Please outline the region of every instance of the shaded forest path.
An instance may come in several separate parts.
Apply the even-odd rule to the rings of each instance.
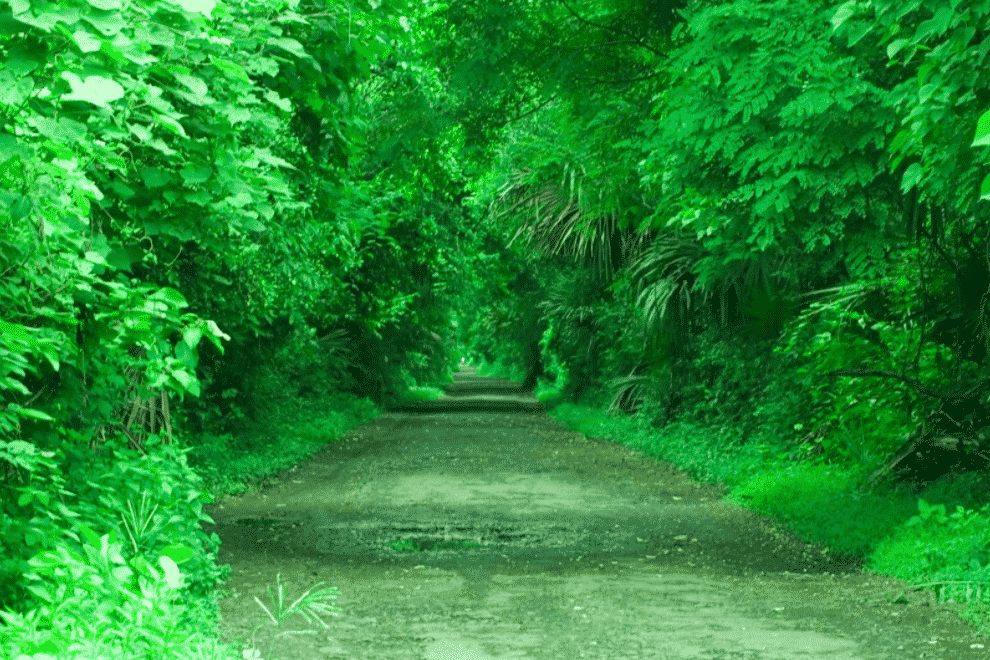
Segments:
[[[894,580],[862,573],[855,564],[841,563],[775,527],[773,523],[719,499],[719,492],[692,482],[677,470],[616,444],[570,433],[540,411],[540,403],[518,392],[518,384],[478,377],[470,368],[456,374],[447,398],[394,412],[354,431],[260,491],[215,503],[207,508],[223,541],[219,561],[232,565],[231,594],[221,602],[224,639],[248,639],[259,624],[255,645],[265,658],[375,660],[604,660],[703,658],[708,660],[986,658],[988,651],[946,604],[927,603],[912,591],[909,603],[889,604],[904,586]],[[287,606],[317,581],[338,587],[340,615],[313,634],[280,636],[268,656],[275,629],[253,597],[271,607],[266,590],[281,575]],[[311,630],[303,617],[290,617],[281,630]]]

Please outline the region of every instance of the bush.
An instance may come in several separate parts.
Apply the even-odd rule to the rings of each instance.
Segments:
[[[192,638],[209,636],[209,622],[215,619],[215,586],[229,575],[229,567],[215,564],[219,537],[204,535],[199,521],[211,521],[201,507],[212,499],[200,487],[200,478],[186,465],[185,450],[156,443],[156,436],[148,437],[146,456],[112,439],[101,450],[109,449],[112,459],[101,458],[84,443],[67,444],[57,451],[40,452],[27,442],[0,443],[0,457],[16,467],[16,477],[5,484],[0,515],[5,551],[0,567],[2,587],[0,609],[9,626],[4,657],[17,657],[13,648],[24,654],[44,653],[70,658],[96,648],[111,649],[113,657],[143,657],[146,652],[157,657],[178,648],[189,648]],[[64,488],[69,478],[76,486],[74,492]]]
[[[894,535],[880,543],[869,558],[871,569],[907,580],[918,579],[938,587],[943,597],[965,594],[977,591],[986,591],[990,581],[990,506],[986,505],[977,511],[957,505],[955,513],[948,514],[944,504],[929,505],[924,499],[918,499],[918,512],[898,529]]]

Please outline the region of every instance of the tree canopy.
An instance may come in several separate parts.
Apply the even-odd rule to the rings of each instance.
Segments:
[[[775,451],[810,451],[820,460],[859,461],[828,432],[840,423],[866,429],[878,459],[867,467],[877,476],[904,466],[909,452],[949,436],[975,466],[990,449],[990,213],[990,0],[852,0],[839,4],[823,0],[525,0],[452,2],[391,0],[12,0],[0,7],[0,449],[11,490],[44,473],[55,481],[78,454],[125,450],[162,456],[197,443],[197,434],[223,429],[235,407],[261,416],[268,397],[337,389],[388,406],[411,384],[442,380],[462,355],[521,369],[528,387],[554,381],[569,398],[593,397],[662,425],[681,416],[742,427],[744,442],[762,428]]]

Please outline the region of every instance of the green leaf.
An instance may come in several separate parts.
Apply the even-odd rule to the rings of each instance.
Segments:
[[[90,545],[97,549],[101,548],[100,538],[90,527],[85,524],[80,522],[79,525],[79,529]]]
[[[302,59],[311,57],[306,52],[302,44],[297,40],[289,38],[274,38],[267,41],[269,45],[278,47]]]
[[[147,168],[139,173],[147,187],[155,188],[165,186],[168,182],[162,171],[157,168]]]
[[[186,12],[200,13],[206,16],[210,16],[216,4],[215,0],[175,0],[176,4],[180,5]]]
[[[207,96],[209,92],[209,88],[203,80],[195,76],[179,74],[173,74],[176,80],[185,86],[197,97],[203,97]]]
[[[870,24],[864,21],[856,21],[849,24],[847,31],[848,36],[847,41],[847,46],[852,47],[866,35],[872,28]]]
[[[198,326],[189,326],[183,332],[183,339],[190,348],[195,348],[201,340],[202,336],[202,332]]]
[[[981,200],[986,200],[990,201],[990,175],[988,175],[983,181],[981,185]]]
[[[230,336],[220,330],[214,321],[208,320],[206,323],[206,327],[208,334],[208,338],[221,353],[221,355],[224,351],[223,345],[218,341],[221,339],[230,340]]]
[[[105,11],[119,10],[123,8],[122,0],[86,0],[90,5],[98,9]]]
[[[128,25],[119,11],[109,11],[105,12],[97,11],[94,12],[88,12],[81,16],[82,20],[89,23],[106,37],[112,37],[119,33],[122,29]]]
[[[153,134],[147,127],[139,124],[128,124],[126,128],[142,142],[150,142],[153,138]]]
[[[903,176],[901,186],[902,191],[906,193],[916,186],[920,181],[924,173],[922,165],[916,162],[911,164],[906,170]]]
[[[272,103],[287,113],[292,111],[292,104],[290,100],[280,97],[278,93],[272,90],[268,90],[264,94],[265,99]]]
[[[181,574],[175,562],[168,555],[161,555],[159,558],[159,564],[163,570],[163,576],[170,589],[179,589],[181,586]]]
[[[986,36],[980,44],[977,50],[977,54],[978,58],[982,61],[990,51],[990,36]]]
[[[188,303],[182,293],[170,287],[164,287],[149,296],[152,299],[165,299],[172,303],[175,307],[180,308],[188,307]]]
[[[185,133],[184,128],[177,120],[165,115],[159,114],[154,117],[155,122],[171,132],[184,138],[188,138],[187,134]]]
[[[29,395],[32,393],[22,383],[12,378],[4,378],[0,380],[0,386],[2,389],[15,390],[25,395]],[[22,370],[16,370],[19,375],[24,375]]]
[[[251,81],[243,67],[233,62],[218,58],[211,57],[211,63],[220,71],[229,77],[250,84]]]
[[[42,354],[47,360],[54,371],[59,371],[60,365],[58,350],[53,344],[45,344],[40,347]]]
[[[85,259],[95,264],[108,265],[104,257],[98,253],[94,251],[85,251]]]
[[[33,126],[44,136],[56,142],[69,142],[76,143],[85,140],[87,133],[86,125],[63,117],[56,119],[45,117],[28,117],[26,123]]]
[[[31,11],[31,4],[24,0],[18,0],[10,4],[15,20],[38,28],[46,32],[51,32],[60,21],[71,26],[79,22],[80,16],[78,9],[72,8],[65,8],[52,11],[50,7],[57,6],[53,3],[36,7],[36,14]]]
[[[831,20],[833,27],[833,31],[835,31],[850,17],[855,14],[856,0],[849,0],[849,1],[838,7]]]
[[[200,386],[198,380],[188,372],[184,370],[174,370],[171,375],[183,388],[194,396],[199,396],[200,392]]]
[[[30,340],[32,337],[25,326],[10,323],[4,321],[0,321],[0,333],[22,340]]]
[[[20,106],[30,95],[34,88],[34,80],[28,77],[15,78],[12,72],[8,70],[0,71],[0,105],[4,105],[14,107]]]
[[[96,234],[91,241],[91,249],[99,254],[103,257],[105,257],[109,254],[111,250],[106,237],[104,234]]]
[[[974,140],[971,146],[990,146],[990,110],[982,114],[978,120]]]
[[[208,193],[202,190],[200,190],[194,193],[188,193],[184,195],[184,198],[189,201],[200,206],[205,206],[211,202],[212,198]]]
[[[10,37],[23,31],[23,25],[13,19],[13,13],[17,13],[16,10],[12,12],[0,12],[0,35]],[[15,0],[9,4],[12,8],[21,3],[19,0]]]
[[[905,129],[898,133],[894,138],[887,150],[892,154],[896,153],[907,140],[912,137],[912,131]]]
[[[0,163],[8,164],[11,159],[16,158],[26,161],[33,157],[33,151],[17,141],[12,135],[0,135]],[[12,162],[8,166],[13,167]]]
[[[137,192],[120,181],[113,181],[111,184],[111,188],[124,200],[131,199]]]
[[[268,148],[259,148],[257,147],[253,149],[254,156],[259,160],[267,164],[277,167],[287,167],[293,169],[297,169],[293,165],[281,158],[273,155]]]
[[[194,371],[198,362],[198,359],[193,349],[184,341],[181,341],[176,343],[174,350],[175,357],[188,367],[189,369]]]
[[[223,200],[235,208],[240,208],[252,202],[253,198],[249,192],[245,191],[241,191],[235,195],[229,196]]]
[[[132,262],[130,255],[125,248],[116,248],[107,255],[106,260],[108,264],[116,270],[130,270]]]
[[[227,106],[220,110],[221,114],[227,117],[228,121],[233,125],[243,122],[249,121],[253,114],[247,108],[231,106]]]
[[[171,376],[182,385],[186,389],[194,382],[194,378],[190,374],[184,370],[172,370]]]
[[[928,37],[932,35],[942,35],[948,28],[954,13],[951,8],[942,6],[938,9],[932,19],[924,22],[919,25],[912,40],[915,42],[923,41]]]
[[[30,491],[21,493],[19,497],[17,502],[19,506],[26,506],[33,501],[33,493]]]
[[[170,545],[163,548],[162,547],[161,554],[170,558],[177,564],[181,564],[187,561],[195,555],[192,549],[182,545]]]
[[[887,47],[887,56],[891,59],[907,44],[909,40],[904,38],[893,40]]]
[[[187,185],[197,185],[206,182],[213,173],[213,169],[205,164],[194,170],[190,167],[184,168],[180,173]]]
[[[83,53],[90,53],[99,51],[103,45],[103,41],[92,34],[81,25],[76,28],[72,35],[72,38]]]

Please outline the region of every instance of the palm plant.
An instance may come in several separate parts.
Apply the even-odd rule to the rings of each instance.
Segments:
[[[585,174],[583,168],[565,162],[558,167],[562,174],[559,180],[541,176],[528,169],[519,170],[499,191],[490,211],[499,220],[510,216],[522,219],[512,236],[509,245],[522,238],[528,245],[533,243],[548,256],[568,255],[591,265],[603,280],[610,281],[617,269],[629,261],[646,243],[649,235],[622,228],[619,221],[619,209],[604,210],[594,209],[592,202],[603,196],[598,194],[593,201],[584,192]]]
[[[715,323],[722,329],[729,328],[752,291],[775,291],[774,281],[784,265],[774,255],[759,253],[748,258],[728,258],[708,251],[700,238],[686,235],[681,229],[637,231],[623,226],[618,220],[624,209],[608,209],[598,202],[605,197],[604,191],[588,194],[588,177],[583,168],[566,162],[549,169],[561,173],[559,178],[525,169],[517,171],[501,189],[489,212],[502,221],[511,216],[516,227],[509,229],[510,245],[519,239],[550,256],[569,256],[592,268],[599,282],[610,285],[614,292],[624,292],[637,308],[642,323],[634,331],[643,335],[643,351],[639,361],[651,365],[661,354],[673,360],[687,356],[693,326]],[[554,289],[542,306],[546,316],[557,320],[563,339],[580,334],[581,353],[592,354],[595,339],[577,329],[599,330],[587,289],[579,302]],[[609,382],[615,394],[611,407],[630,410],[645,393],[650,398],[660,397],[650,377],[633,372]],[[701,281],[698,276],[700,262],[721,258],[716,277]]]

